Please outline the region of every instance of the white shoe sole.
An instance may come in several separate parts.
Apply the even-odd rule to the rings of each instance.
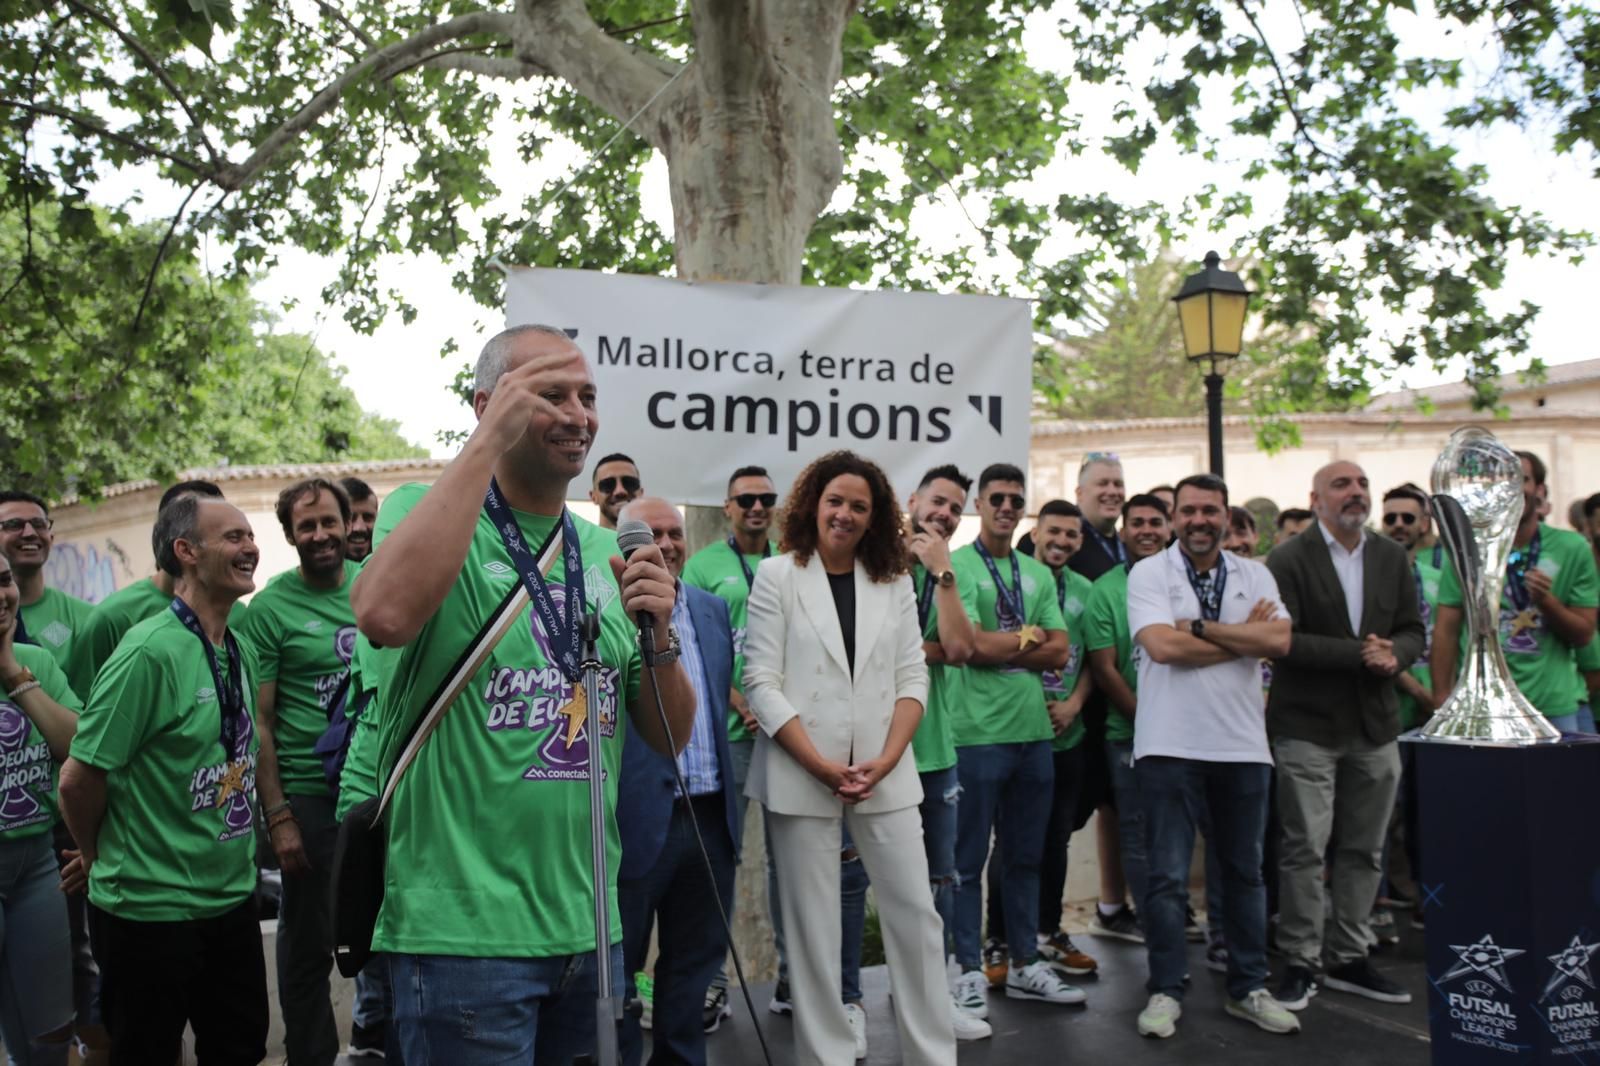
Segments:
[[[1053,995],[1034,992],[1028,989],[1014,986],[1007,984],[1005,993],[1008,998],[1064,1005],[1076,1005],[1083,1004],[1087,998],[1086,994],[1080,990],[1059,995]]]
[[[1298,1019],[1290,1016],[1294,1024],[1289,1026],[1281,1026],[1269,1023],[1264,1019],[1240,1007],[1236,1007],[1232,1002],[1227,1002],[1224,1008],[1226,1013],[1230,1016],[1252,1024],[1266,1032],[1285,1035],[1299,1033],[1301,1028]]]
[[[1176,1034],[1176,1023],[1181,1015],[1170,1020],[1164,1027],[1150,1026],[1141,1018],[1137,1024],[1138,1033],[1142,1036],[1160,1039],[1168,1039]]]
[[[1395,994],[1385,993],[1357,984],[1329,976],[1324,976],[1320,983],[1327,988],[1360,996],[1375,1001],[1393,1004],[1409,1004],[1414,1000],[1410,992],[1403,992]]]

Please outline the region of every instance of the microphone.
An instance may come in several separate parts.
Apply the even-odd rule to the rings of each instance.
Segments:
[[[628,518],[621,521],[617,528],[617,543],[623,559],[627,561],[635,551],[654,543],[654,534],[647,522],[634,518]],[[655,654],[653,621],[647,611],[640,611],[635,620],[640,629],[641,648],[648,655]]]

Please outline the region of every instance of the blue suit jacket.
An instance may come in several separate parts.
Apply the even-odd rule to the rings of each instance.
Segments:
[[[637,737],[629,737],[624,745],[616,816],[623,850],[618,880],[634,880],[648,873],[660,855],[674,807],[675,785],[673,762]],[[732,681],[733,647],[727,603],[712,594],[680,583],[680,594],[687,596],[706,676],[714,743],[725,802],[725,826],[701,825],[702,834],[726,829],[737,855],[742,829],[737,820],[738,807],[727,732],[728,696]]]

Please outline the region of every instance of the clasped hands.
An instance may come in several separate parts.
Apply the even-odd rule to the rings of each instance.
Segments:
[[[1393,676],[1400,671],[1400,666],[1393,652],[1393,641],[1373,634],[1368,634],[1362,642],[1361,655],[1363,664],[1368,670],[1383,677]]]
[[[814,773],[835,795],[848,805],[856,805],[872,797],[874,788],[893,768],[894,763],[886,758],[880,757],[848,765],[825,759]]]

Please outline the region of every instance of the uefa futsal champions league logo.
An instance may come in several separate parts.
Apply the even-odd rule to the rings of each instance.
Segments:
[[[53,786],[50,754],[46,742],[27,744],[32,731],[30,721],[20,709],[10,702],[0,701],[0,830],[10,830],[40,823],[49,819],[49,813],[39,801],[35,792],[50,792]]]

